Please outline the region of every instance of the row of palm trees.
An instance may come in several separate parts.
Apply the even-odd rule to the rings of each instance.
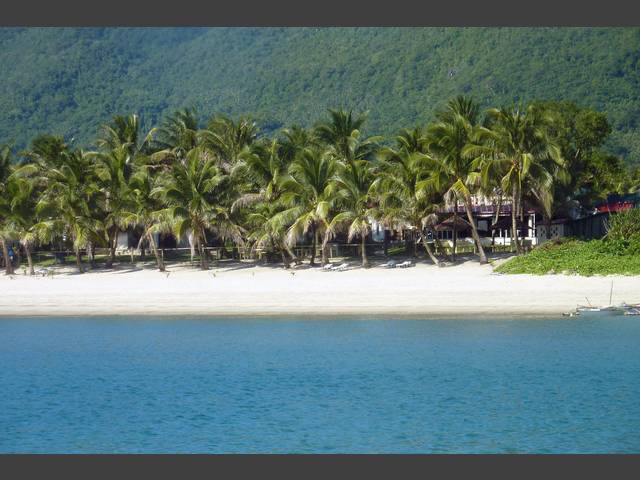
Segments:
[[[342,110],[329,110],[329,117],[309,130],[295,125],[272,138],[260,136],[255,123],[243,117],[236,121],[217,115],[202,128],[193,110],[178,111],[153,130],[143,134],[138,116],[116,117],[102,129],[94,151],[70,147],[61,137],[46,135],[36,138],[15,163],[7,146],[0,150],[0,239],[6,259],[8,240],[19,240],[27,257],[30,274],[34,271],[31,254],[35,246],[63,238],[72,243],[79,271],[83,271],[81,250],[93,260],[96,247],[108,247],[108,265],[115,261],[118,232],[130,228],[139,229],[142,244],[154,253],[159,271],[166,268],[155,241],[156,234],[169,232],[180,238],[188,235],[204,270],[210,266],[206,246],[213,240],[279,252],[285,265],[298,261],[293,248],[302,236],[311,237],[311,264],[315,264],[318,246],[326,263],[328,243],[340,233],[361,241],[362,266],[369,266],[365,244],[374,220],[389,228],[415,229],[431,261],[440,264],[423,232],[433,229],[443,208],[452,206],[455,217],[463,206],[481,263],[488,261],[473,218],[472,196],[508,198],[512,205],[512,235],[518,253],[523,248],[516,234],[525,203],[538,205],[544,212],[551,212],[553,182],[561,180],[564,163],[558,148],[549,135],[550,120],[541,109],[516,107],[488,110],[481,121],[479,108],[471,99],[461,96],[451,100],[429,125],[401,131],[390,146],[380,137],[366,137],[361,133],[366,117]],[[6,273],[12,273],[11,262],[6,262]]]

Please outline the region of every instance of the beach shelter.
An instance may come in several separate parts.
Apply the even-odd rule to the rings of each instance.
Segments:
[[[435,227],[435,231],[453,231],[453,258],[455,259],[456,254],[457,242],[457,231],[472,229],[470,223],[465,220],[461,217],[457,215],[453,215],[439,223]]]

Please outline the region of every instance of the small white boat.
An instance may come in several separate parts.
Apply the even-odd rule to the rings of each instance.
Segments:
[[[576,309],[577,312],[600,312],[604,310],[600,307],[586,306],[579,305]]]
[[[629,316],[640,316],[640,308],[633,308],[624,312],[624,315]]]

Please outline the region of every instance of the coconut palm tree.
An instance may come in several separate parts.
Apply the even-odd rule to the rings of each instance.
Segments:
[[[139,118],[135,113],[127,116],[122,116],[118,115],[114,116],[111,122],[102,126],[102,133],[97,143],[99,148],[105,150],[113,150],[124,147],[132,157],[141,152],[148,153],[153,141],[153,136],[156,129],[151,129],[143,138],[141,135],[141,127]]]
[[[320,141],[333,148],[337,159],[346,163],[354,162],[358,160],[370,158],[374,155],[378,148],[378,144],[382,137],[377,136],[365,138],[361,138],[361,128],[366,120],[366,113],[356,116],[350,111],[329,109],[330,116],[329,120],[318,123],[315,128],[315,134]]]
[[[134,160],[126,143],[102,152],[93,152],[89,154],[96,162],[95,169],[101,191],[104,196],[104,216],[102,220],[105,228],[109,252],[106,266],[111,267],[114,263],[117,244],[118,232],[126,227],[123,217],[125,211],[129,209],[130,197],[130,188],[129,183],[134,171]]]
[[[97,143],[100,151],[92,153],[96,161],[96,171],[101,184],[105,200],[105,217],[103,221],[106,229],[109,251],[107,262],[108,267],[112,266],[115,260],[118,232],[127,226],[123,220],[123,211],[130,210],[129,203],[131,203],[129,182],[135,169],[136,162],[149,162],[145,152],[149,152],[153,138],[153,129],[141,139],[139,117],[134,114],[125,117],[116,115],[109,124],[103,125],[101,135]]]
[[[278,143],[279,149],[278,154],[286,166],[290,165],[300,152],[306,148],[318,147],[320,145],[320,141],[316,136],[313,130],[308,130],[298,125],[293,125],[293,126],[282,131]]]
[[[472,207],[472,191],[477,187],[479,180],[473,159],[463,155],[463,151],[470,141],[478,115],[478,107],[473,101],[463,96],[460,96],[448,103],[446,109],[438,114],[438,120],[428,127],[428,146],[433,162],[433,169],[437,172],[433,177],[438,188],[446,187],[448,197],[453,199],[454,207],[454,216],[457,217],[458,201],[462,202],[468,219],[481,264],[487,263],[487,257],[481,242],[473,216]]]
[[[384,224],[408,227],[416,231],[424,247],[427,254],[434,264],[440,266],[440,262],[435,256],[423,232],[424,227],[431,227],[433,216],[437,207],[433,190],[425,187],[430,177],[430,172],[429,168],[432,163],[428,156],[418,151],[410,151],[411,146],[416,143],[404,143],[406,137],[402,134],[395,139],[400,147],[396,149],[390,148],[383,148],[379,155],[378,169],[379,173],[378,177],[374,182],[374,190],[379,202],[379,215]]]
[[[9,145],[2,145],[0,148],[0,241],[2,248],[2,254],[5,265],[5,272],[8,276],[13,274],[13,266],[9,260],[9,253],[7,243],[9,239],[7,224],[7,220],[10,214],[11,206],[11,202],[10,197],[7,191],[7,183],[11,174],[12,156],[12,152]]]
[[[77,268],[81,274],[84,270],[81,257],[81,249],[86,247],[90,242],[102,243],[106,240],[103,234],[104,226],[97,214],[103,203],[100,186],[92,156],[80,150],[68,150],[61,153],[58,167],[50,167],[45,164],[39,171],[39,179],[45,187],[44,191],[37,204],[36,212],[40,220],[33,228],[38,238],[47,243],[57,236],[70,237],[76,257]]]
[[[329,235],[333,235],[338,231],[346,229],[349,242],[355,237],[360,237],[361,245],[362,266],[368,269],[369,263],[366,251],[366,239],[371,230],[371,220],[380,217],[376,202],[374,190],[374,175],[371,163],[366,160],[358,160],[345,163],[341,161],[335,180],[337,188],[336,197],[336,207],[339,212],[333,218],[329,225]]]
[[[207,242],[207,231],[211,231],[223,239],[230,239],[237,243],[242,243],[242,230],[231,218],[228,203],[228,194],[225,190],[230,185],[230,177],[224,174],[216,164],[217,160],[213,154],[203,147],[198,146],[188,151],[184,159],[173,163],[165,176],[161,177],[159,185],[153,189],[152,194],[168,206],[163,213],[170,216],[174,233],[179,238],[191,231],[195,247],[199,250],[201,268],[206,271],[209,267],[208,257],[205,249]]]
[[[367,115],[366,113],[354,116],[353,112],[340,109],[328,109],[330,119],[318,123],[315,128],[315,133],[320,140],[328,145],[334,146],[337,154],[346,160],[348,159],[353,149],[351,148],[350,143],[354,137],[360,135],[360,130],[366,121]]]
[[[282,186],[283,192],[281,198],[286,207],[283,211],[276,213],[270,220],[271,228],[277,229],[288,226],[286,239],[289,245],[293,246],[301,235],[311,233],[312,245],[310,264],[315,266],[315,257],[318,239],[323,237],[322,264],[326,264],[326,241],[325,237],[331,205],[333,184],[333,179],[336,169],[336,161],[331,151],[317,147],[311,147],[303,150],[289,167],[289,174]]]
[[[162,204],[152,193],[158,181],[158,176],[154,175],[152,166],[143,164],[137,167],[130,180],[129,185],[130,201],[121,214],[122,224],[126,226],[143,228],[140,239],[139,248],[145,240],[154,254],[159,272],[165,271],[164,258],[160,255],[154,235],[171,231],[170,220],[167,216]]]
[[[549,210],[551,198],[550,192],[553,182],[553,178],[549,169],[550,164],[561,166],[565,163],[557,145],[553,142],[548,134],[544,119],[534,107],[523,108],[515,106],[510,108],[491,109],[487,112],[488,118],[487,126],[478,128],[474,136],[474,142],[465,147],[465,157],[476,159],[474,163],[480,168],[482,183],[487,184],[493,179],[499,179],[502,190],[509,193],[511,197],[512,234],[517,253],[522,253],[522,248],[518,236],[517,216],[523,217],[523,199],[527,193],[533,193]]]
[[[183,109],[175,112],[165,119],[157,130],[157,134],[152,143],[153,150],[156,152],[153,158],[157,161],[171,161],[174,159],[183,159],[188,151],[196,147],[197,143],[197,137],[199,129],[197,113],[192,109]]]
[[[287,253],[297,263],[298,259],[286,241],[286,230],[289,225],[280,224],[276,221],[270,221],[274,216],[287,208],[281,200],[286,187],[285,183],[290,181],[285,162],[280,155],[281,150],[279,142],[275,139],[269,142],[262,142],[254,144],[240,155],[239,161],[232,170],[232,176],[244,180],[243,193],[232,203],[231,213],[247,208],[251,209],[247,219],[251,232],[249,237],[253,242],[253,248],[261,248],[270,247],[279,249],[282,253],[283,261],[288,267]]]
[[[9,201],[9,207],[4,216],[4,231],[9,233],[9,236],[19,241],[25,252],[27,258],[29,271],[30,276],[34,274],[34,267],[32,257],[32,250],[37,241],[37,233],[34,227],[37,223],[36,213],[37,197],[37,185],[33,178],[11,175],[6,184],[6,191]]]
[[[257,140],[258,130],[256,123],[248,118],[242,117],[236,121],[224,116],[216,116],[209,123],[206,128],[198,133],[198,143],[218,156],[218,165],[225,173],[229,173],[235,164],[239,161],[240,155],[250,147]]]

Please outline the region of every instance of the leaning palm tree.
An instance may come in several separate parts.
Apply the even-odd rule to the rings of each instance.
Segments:
[[[546,211],[550,212],[552,197],[549,193],[554,180],[549,169],[550,163],[560,166],[564,164],[559,148],[549,136],[544,119],[535,108],[531,106],[525,109],[515,106],[510,108],[492,109],[488,111],[488,126],[478,128],[474,136],[474,142],[465,148],[465,158],[475,158],[474,162],[480,170],[482,183],[486,184],[495,179],[499,179],[501,189],[511,195],[512,238],[518,254],[522,252],[522,247],[519,241],[517,218],[523,216],[523,200],[526,194],[533,193],[545,207]]]
[[[232,221],[226,200],[228,193],[224,190],[229,186],[230,180],[217,166],[215,156],[202,147],[196,147],[188,151],[184,159],[173,163],[166,176],[162,177],[158,186],[151,193],[168,206],[163,213],[171,218],[174,234],[179,238],[191,232],[195,248],[199,251],[201,268],[206,271],[209,267],[208,256],[205,248],[207,243],[207,231],[211,231],[224,240],[230,239],[237,243],[242,243],[242,231],[238,225]]]
[[[487,257],[483,248],[473,216],[472,207],[472,192],[477,186],[479,182],[473,159],[463,155],[463,151],[470,141],[478,113],[477,106],[468,98],[461,96],[449,102],[446,109],[439,113],[437,121],[428,127],[428,146],[433,162],[433,170],[437,172],[434,177],[437,188],[445,187],[448,192],[447,197],[453,199],[454,214],[457,218],[458,202],[462,202],[468,219],[481,264],[487,263]]]

